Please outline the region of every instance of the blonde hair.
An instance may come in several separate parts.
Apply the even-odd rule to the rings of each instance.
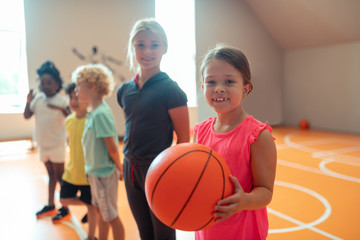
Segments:
[[[130,68],[130,70],[137,71],[139,66],[136,62],[134,54],[133,43],[134,38],[139,32],[144,31],[150,31],[152,32],[161,38],[165,47],[165,52],[167,51],[168,47],[168,43],[166,34],[163,28],[162,27],[155,19],[151,18],[146,18],[148,19],[142,19],[137,21],[134,25],[130,33],[128,44],[127,60],[129,64]]]
[[[89,64],[87,65],[79,66],[72,74],[72,81],[76,83],[78,81],[83,81],[94,84],[97,90],[97,93],[101,96],[109,96],[113,90],[114,88],[114,79],[111,70],[102,64]]]

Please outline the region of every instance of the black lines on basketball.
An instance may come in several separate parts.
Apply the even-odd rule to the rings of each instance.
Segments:
[[[183,211],[186,207],[188,203],[193,195],[199,183],[202,178],[202,177],[211,158],[211,154],[212,150],[211,148],[209,155],[208,154],[208,158],[200,175],[192,191],[187,200],[180,211],[177,216],[174,220],[174,222],[169,226],[173,226]]]
[[[154,194],[158,185],[158,184],[162,178],[167,172],[171,167],[172,166],[179,160],[183,157],[187,155],[192,153],[193,152],[203,152],[208,153],[208,152],[200,150],[194,150],[187,152],[178,157],[179,158],[174,159],[174,160],[164,171],[160,176],[157,181],[151,195],[151,207],[153,203],[153,200]],[[210,155],[209,156],[210,158]]]
[[[229,177],[231,174],[226,162],[222,159],[220,155],[210,148],[201,144],[187,143],[183,143],[171,147],[165,150],[157,156],[151,164],[147,173],[145,184],[145,192],[148,203],[155,216],[166,225],[176,229],[188,231],[193,231],[207,228],[215,224],[215,220],[213,216],[214,208],[218,201],[233,194],[233,187]]]

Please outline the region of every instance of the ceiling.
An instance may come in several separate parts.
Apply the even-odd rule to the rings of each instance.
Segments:
[[[346,43],[360,41],[360,0],[245,0],[254,13],[264,25],[272,36],[283,49],[288,50],[307,48]]]

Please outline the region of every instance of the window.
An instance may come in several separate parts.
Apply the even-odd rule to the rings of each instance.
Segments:
[[[175,1],[163,0],[155,0],[155,13],[156,19],[162,26],[166,32],[169,44],[168,51],[164,56],[161,65],[162,70],[168,73],[171,78],[178,83],[180,87],[184,90],[188,98],[188,107],[197,107],[196,92],[196,61],[195,32],[194,0],[179,0]]]
[[[9,1],[0,1],[0,79],[0,113],[18,113],[23,112],[23,109],[26,102],[26,97],[28,90],[28,84],[27,67],[25,45],[25,29],[24,8],[22,0],[13,0]]]

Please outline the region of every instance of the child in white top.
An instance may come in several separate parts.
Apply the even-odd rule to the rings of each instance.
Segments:
[[[44,206],[41,210],[36,213],[37,217],[39,218],[43,216],[55,214],[54,195],[56,183],[60,183],[64,169],[66,138],[65,124],[64,123],[65,118],[70,112],[67,98],[58,94],[62,88],[63,81],[58,70],[52,62],[46,61],[37,71],[40,81],[39,89],[41,92],[35,96],[32,88],[28,93],[26,106],[24,112],[25,119],[28,119],[35,115],[35,138],[39,148],[39,158],[45,165],[49,176],[48,197],[48,205]]]

